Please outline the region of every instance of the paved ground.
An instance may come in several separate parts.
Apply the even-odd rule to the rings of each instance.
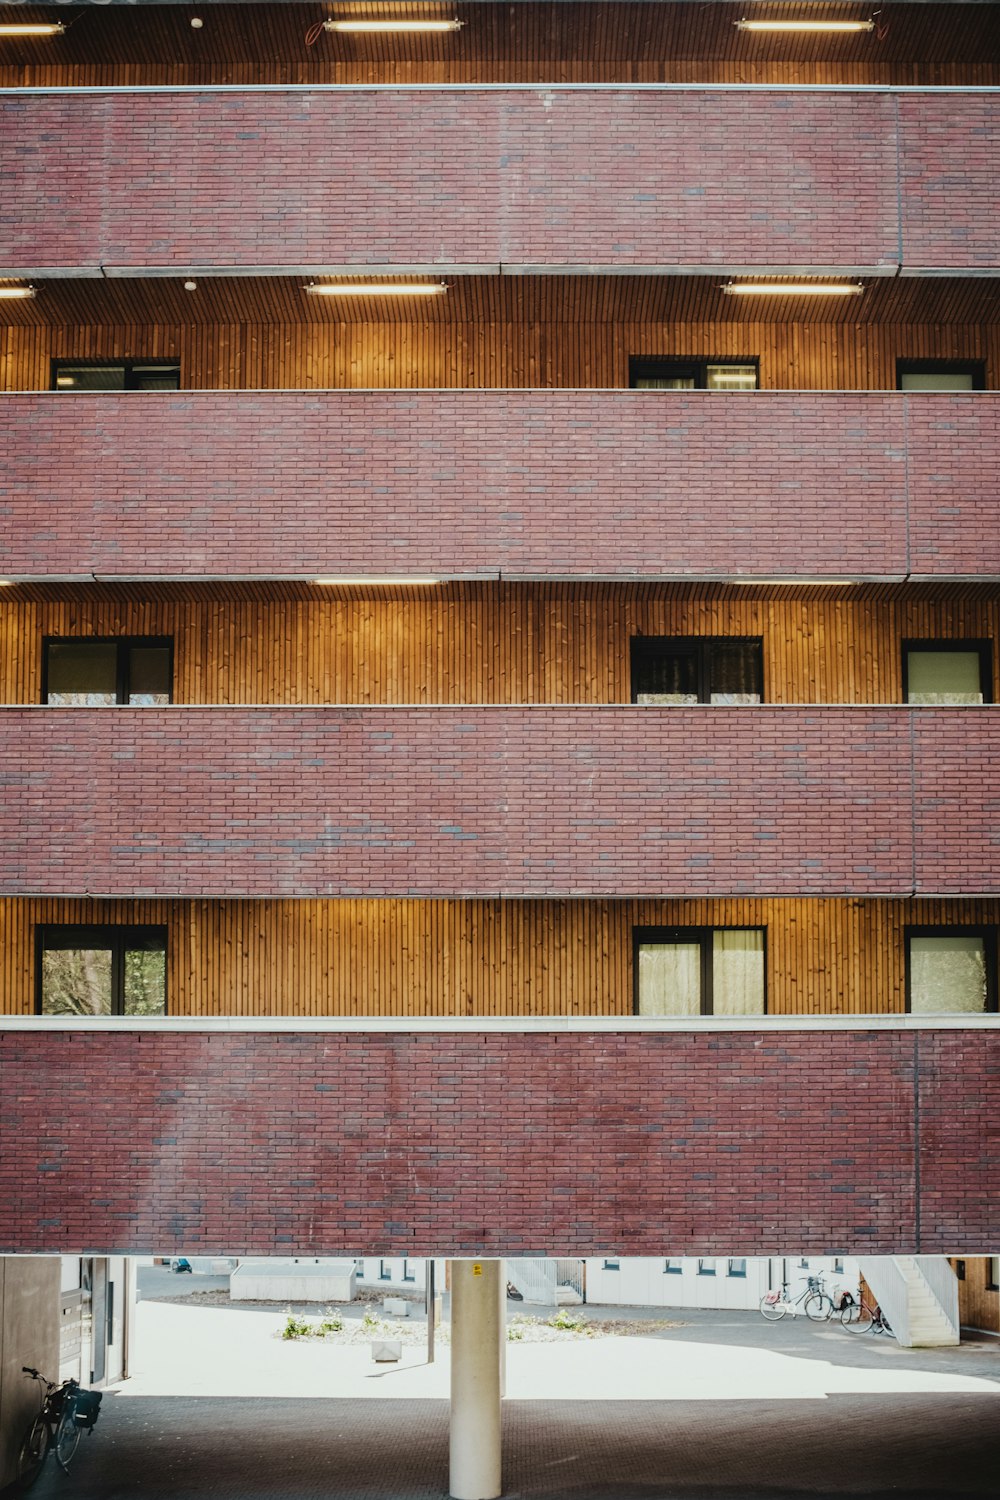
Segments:
[[[793,1500],[861,1496],[876,1500],[947,1500],[963,1495],[1000,1496],[1000,1340],[987,1340],[952,1351],[907,1351],[888,1341],[798,1319],[767,1326],[755,1313],[685,1312],[686,1326],[643,1337],[508,1348],[508,1396],[504,1411],[505,1494],[512,1500]],[[143,1303],[148,1335],[159,1325],[160,1352],[145,1372],[106,1398],[97,1432],[83,1442],[69,1482],[53,1469],[32,1492],[36,1500],[111,1500],[319,1500],[444,1500],[447,1480],[447,1348],[429,1371],[418,1359],[402,1369],[375,1369],[363,1350],[281,1343],[273,1338],[281,1310],[197,1309],[194,1303]],[[191,1388],[230,1389],[240,1371],[284,1396],[191,1396]]]

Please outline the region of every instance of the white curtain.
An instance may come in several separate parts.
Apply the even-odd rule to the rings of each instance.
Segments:
[[[700,992],[701,944],[696,940],[639,945],[639,1014],[646,1015],[694,1016],[700,1014],[701,996]]]
[[[764,978],[764,932],[759,929],[717,930],[713,935],[713,1014],[725,1016],[763,1014],[765,1009]]]

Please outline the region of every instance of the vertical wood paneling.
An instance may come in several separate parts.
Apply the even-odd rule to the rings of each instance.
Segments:
[[[459,597],[433,593],[424,598],[333,598],[329,601],[93,602],[0,602],[0,703],[39,703],[43,636],[168,635],[175,641],[174,701],[193,704],[438,703],[609,703],[630,701],[630,639],[635,636],[760,636],[763,641],[765,697],[769,703],[892,703],[902,701],[901,641],[905,638],[997,638],[1000,601],[737,600],[671,596],[671,592],[597,586],[572,590],[538,587],[467,587]],[[1000,678],[994,650],[993,700],[1000,703]]]
[[[997,923],[1000,909],[997,901],[903,901],[732,899],[653,901],[407,901],[403,900],[111,901],[24,898],[0,900],[0,1011],[29,1014],[34,1008],[34,929],[40,923],[146,923],[167,925],[169,1007],[180,1015],[427,1016],[627,1015],[632,1013],[632,932],[636,926],[762,926],[766,927],[768,1011],[777,1014],[892,1013],[904,1010],[904,927],[908,924]]]
[[[989,1286],[990,1263],[987,1257],[965,1257],[965,1278],[959,1282],[959,1317],[963,1326],[1000,1334],[1000,1290]],[[952,1258],[952,1266],[957,1264]]]
[[[627,386],[629,355],[759,357],[762,389],[895,389],[896,358],[985,359],[989,387],[1000,385],[1000,332],[993,324],[663,323],[573,322],[567,307],[562,321],[539,323],[419,323],[110,325],[0,327],[0,391],[48,389],[51,359],[179,358],[186,389],[333,388],[610,388]]]

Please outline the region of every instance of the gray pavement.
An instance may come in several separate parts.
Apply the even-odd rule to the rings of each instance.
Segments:
[[[972,1376],[990,1385],[965,1391],[834,1394],[822,1399],[658,1400],[507,1400],[504,1407],[504,1494],[511,1500],[834,1500],[860,1495],[876,1500],[950,1500],[961,1495],[1000,1497],[1000,1340],[981,1340],[951,1351],[904,1351],[892,1341],[794,1318],[769,1326],[755,1314],[689,1311],[668,1314],[686,1326],[649,1335],[735,1348],[758,1348],[846,1369]],[[36,1500],[146,1500],[314,1500],[442,1500],[447,1493],[448,1405],[442,1400],[283,1398],[130,1397],[108,1392],[94,1436],[83,1440],[69,1480],[52,1467],[32,1493]],[[586,1314],[636,1321],[636,1310],[586,1308]]]
[[[776,1500],[855,1496],[918,1500],[999,1493],[997,1399],[989,1396],[884,1398],[842,1397],[820,1402],[661,1403],[509,1402],[504,1411],[505,1494],[512,1500]],[[61,1500],[71,1490],[75,1500],[166,1500],[308,1500],[329,1496],[370,1500],[443,1500],[447,1482],[448,1412],[446,1402],[396,1401],[108,1399],[94,1436],[83,1440],[69,1480],[51,1467],[32,1493],[36,1500]]]

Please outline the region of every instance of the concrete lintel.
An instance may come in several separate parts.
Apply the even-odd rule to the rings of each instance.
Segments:
[[[440,279],[449,276],[494,276],[502,273],[499,262],[472,264],[453,263],[443,264],[392,264],[306,265],[204,265],[196,264],[173,266],[143,265],[104,265],[101,273],[107,279],[197,279],[248,278],[334,278],[363,281],[375,277],[427,276]]]
[[[274,1016],[152,1017],[102,1016],[83,1019],[74,1016],[0,1015],[0,1032],[146,1032],[225,1034],[233,1033],[362,1034],[455,1033],[459,1034],[648,1033],[755,1033],[763,1035],[805,1031],[828,1033],[843,1032],[1000,1031],[1000,1014],[918,1016],[895,1013],[883,1014],[717,1017],[684,1018],[631,1016],[387,1017],[383,1016],[319,1017]]]

